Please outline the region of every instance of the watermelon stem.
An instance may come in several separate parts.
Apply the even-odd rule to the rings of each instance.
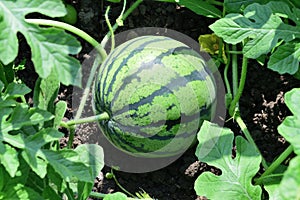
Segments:
[[[230,105],[229,112],[231,116],[233,116],[235,111],[236,107],[238,107],[238,103],[243,92],[245,84],[247,72],[248,60],[245,56],[243,56],[242,67],[241,76],[238,88],[237,89],[237,76],[238,78],[237,71],[237,62],[235,67],[235,65],[234,63],[238,60],[233,60],[233,75],[234,73],[233,78],[236,79],[236,80],[233,80],[233,88],[234,98],[231,103]],[[236,59],[235,57],[234,59]],[[234,68],[236,67],[236,69]]]
[[[75,124],[80,124],[94,122],[98,121],[107,120],[111,118],[109,117],[108,113],[104,112],[105,113],[102,113],[98,115],[88,117],[75,120],[76,119],[72,120],[71,120],[67,122],[61,122],[61,124],[60,124],[62,127],[69,128],[72,126],[77,125]]]
[[[266,162],[266,161],[263,157],[260,151],[252,137],[246,125],[241,117],[238,113],[235,113],[234,118],[243,132],[245,136],[249,143],[255,147],[257,151],[261,156],[262,158],[262,162],[261,160],[262,166],[266,169],[270,168],[269,167]]]
[[[41,19],[26,19],[24,20],[28,23],[39,25],[41,25],[50,26],[63,29],[69,31],[74,34],[80,37],[89,43],[94,47],[95,47],[100,54],[103,60],[107,57],[107,54],[103,47],[102,47],[100,43],[98,43],[95,39],[85,32],[71,25],[66,23],[53,20]]]
[[[120,20],[124,21],[139,5],[144,1],[142,0],[138,0],[134,2],[122,16]],[[110,30],[105,36],[102,41],[101,44],[104,47],[111,36],[112,34]],[[119,27],[118,23],[115,23],[112,27],[113,32]]]
[[[278,168],[281,163],[285,160],[286,160],[288,156],[291,156],[289,155],[293,152],[293,148],[292,145],[289,145],[287,149],[282,153],[279,156],[276,160],[272,162],[272,163],[260,177],[255,180],[255,184],[257,185],[262,184],[264,179],[271,174],[272,174],[273,171]]]
[[[114,169],[114,167],[111,168],[111,173],[112,177],[114,180],[117,186],[127,194],[132,197],[135,198],[136,198],[136,197],[123,187],[118,181],[113,171]]]
[[[91,191],[89,195],[89,197],[96,198],[101,198],[102,199],[106,196],[108,195],[106,194],[100,193]]]
[[[115,45],[114,32],[108,17],[108,13],[110,9],[110,6],[108,6],[105,13],[105,19],[108,27],[111,34],[111,46],[110,53],[115,47]]]

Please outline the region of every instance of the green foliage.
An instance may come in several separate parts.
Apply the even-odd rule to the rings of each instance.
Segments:
[[[262,5],[257,3],[251,4],[244,9],[243,14],[235,13],[230,13],[223,18],[210,25],[210,27],[219,37],[223,38],[225,42],[232,44],[236,44],[244,41],[243,54],[249,58],[259,58],[259,56],[264,55],[271,52],[272,54],[268,63],[268,68],[269,68],[282,74],[284,73],[295,74],[299,68],[300,54],[299,48],[300,43],[296,38],[300,39],[300,30],[299,26],[294,26],[286,23],[286,19],[288,19],[299,25],[299,15],[300,9],[295,7],[291,8],[285,2],[276,2],[272,1],[264,5]]]
[[[177,2],[181,5],[182,5],[188,8],[193,11],[197,14],[212,18],[221,18],[222,16],[222,12],[217,8],[213,5],[206,1],[192,0],[178,0]]]
[[[29,1],[17,0],[16,2],[8,0],[4,0],[0,2],[0,52],[0,60],[6,65],[14,61],[18,53],[18,45],[17,32],[21,33],[25,38],[31,49],[32,56],[31,58],[37,72],[42,79],[48,77],[51,72],[56,74],[60,82],[67,85],[71,84],[79,86],[81,85],[80,78],[81,78],[80,65],[79,61],[68,55],[71,54],[77,54],[81,48],[80,43],[72,36],[66,33],[65,31],[54,28],[42,28],[36,25],[25,22],[25,16],[31,13],[37,12],[50,17],[59,17],[66,14],[65,8],[61,0],[45,1],[41,0]]]
[[[75,8],[71,5],[69,4],[64,5],[66,6],[66,8],[67,14],[64,16],[59,18],[60,20],[69,24],[74,24],[72,25],[76,24],[77,20],[77,12]]]
[[[278,128],[279,133],[284,136],[287,141],[290,142],[297,156],[290,161],[287,171],[285,172],[281,182],[278,186],[275,191],[281,198],[285,200],[292,199],[300,199],[300,176],[299,178],[300,170],[300,112],[299,104],[300,100],[300,88],[294,88],[294,89],[285,94],[285,100],[286,104],[291,111],[293,115],[286,118]]]
[[[252,145],[243,138],[239,136],[235,138],[236,151],[236,155],[234,159],[232,159],[232,145],[234,136],[230,129],[217,127],[218,126],[207,121],[205,121],[202,126],[198,136],[199,145],[197,146],[196,155],[198,159],[212,166],[219,168],[222,172],[221,176],[217,176],[209,172],[202,173],[197,179],[195,183],[195,190],[198,195],[203,195],[210,199],[260,199],[262,191],[260,187],[252,185],[252,179],[259,170],[261,159],[260,155]]]
[[[97,145],[79,145],[75,150],[67,149],[59,149],[56,145],[64,134],[57,130],[59,122],[57,120],[62,118],[65,112],[66,104],[61,102],[56,105],[54,109],[48,105],[53,105],[54,99],[50,93],[57,94],[58,84],[53,84],[53,76],[36,82],[36,88],[39,104],[34,107],[31,107],[23,102],[18,101],[31,90],[23,84],[9,83],[5,89],[4,84],[0,81],[0,88],[1,92],[0,97],[0,154],[0,168],[1,180],[9,180],[4,182],[0,182],[0,199],[42,199],[42,197],[53,199],[61,199],[64,192],[69,191],[77,193],[86,199],[92,188],[95,176],[98,174],[104,165],[103,160],[103,152],[101,147]],[[52,84],[52,92],[48,93],[44,90]],[[71,188],[69,184],[79,185],[78,189]],[[55,123],[45,123],[54,119],[54,113],[56,117]],[[48,95],[42,98],[42,94]],[[52,110],[53,114],[48,111]]]
[[[289,142],[291,143],[296,154],[300,155],[300,109],[299,105],[300,99],[300,90],[299,88],[295,88],[289,92],[285,94],[285,102],[286,104],[293,114],[293,116],[290,116],[286,117],[282,124],[278,126],[278,130],[281,135]]]

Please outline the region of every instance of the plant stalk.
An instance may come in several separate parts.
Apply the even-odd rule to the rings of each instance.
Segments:
[[[285,151],[280,154],[278,158],[274,161],[272,163],[261,176],[257,179],[255,181],[256,184],[260,184],[265,177],[271,174],[272,174],[273,171],[277,169],[280,164],[285,160],[286,160],[289,155],[293,152],[293,148],[292,145],[289,145],[287,149],[285,149]]]
[[[231,103],[229,110],[229,114],[232,116],[234,115],[235,109],[237,106],[244,89],[246,78],[247,73],[248,59],[244,56],[243,55],[242,68],[241,77],[238,89],[235,89],[238,87],[236,86],[235,85],[237,81],[237,80],[234,80],[233,83],[234,84],[233,88],[234,98],[232,102]],[[234,74],[233,77],[235,79],[237,78],[237,69],[234,69],[236,67],[233,67]],[[237,56],[235,55],[234,55],[232,56]]]
[[[232,97],[232,93],[230,84],[228,78],[228,71],[231,60],[230,54],[228,52],[227,54],[227,58],[228,58],[227,62],[225,66],[224,73],[224,80],[227,92],[228,95],[229,93]],[[228,49],[228,45],[226,43],[226,49]]]
[[[108,113],[105,112],[98,115],[92,116],[89,117],[71,120],[67,122],[61,122],[60,126],[61,125],[63,127],[68,128],[77,124],[89,123],[99,121],[106,120],[110,118],[108,114]]]
[[[124,21],[138,6],[144,1],[142,0],[136,0],[131,6],[123,15],[121,20],[123,20]],[[102,41],[101,44],[104,48],[111,35],[111,32],[109,31],[105,36]],[[113,32],[120,26],[116,23],[115,23],[112,28]]]
[[[238,67],[237,56],[236,54],[232,54],[232,80],[233,94],[234,98],[236,96],[238,88]],[[236,45],[233,45],[232,47],[233,51],[237,51],[237,49]]]
[[[98,198],[99,198],[103,199],[107,194],[99,193],[91,191],[89,195],[89,197]]]
[[[235,118],[236,122],[237,122],[244,134],[246,138],[249,142],[250,144],[254,146],[258,153],[260,153],[261,156],[262,154],[261,155],[260,151],[252,137],[246,125],[238,113],[237,115],[236,113]],[[268,166],[264,158],[262,156],[262,164],[265,169],[269,168],[268,167]]]
[[[110,6],[108,6],[106,11],[105,14],[105,18],[107,25],[109,29],[109,31],[111,34],[111,47],[110,52],[112,52],[112,51],[115,47],[115,45],[114,32],[108,17],[109,9],[110,11]]]
[[[24,20],[28,23],[39,25],[51,26],[69,31],[74,34],[80,37],[89,43],[98,50],[103,60],[105,59],[107,55],[106,52],[102,46],[93,38],[89,35],[83,31],[69,24],[53,20],[41,19],[26,19]]]

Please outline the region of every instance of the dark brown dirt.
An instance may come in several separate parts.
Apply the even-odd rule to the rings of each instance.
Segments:
[[[277,127],[290,112],[285,105],[283,97],[284,93],[295,87],[300,87],[300,81],[288,75],[281,75],[258,65],[255,61],[250,61],[246,86],[240,103],[241,113],[252,135],[263,155],[268,161],[272,161],[275,157],[283,151],[287,144],[283,138],[277,133]],[[220,171],[209,166],[197,160],[194,154],[196,146],[187,151],[180,159],[168,166],[160,170],[148,173],[140,174],[136,174],[120,172],[115,172],[118,180],[122,186],[132,193],[144,190],[153,198],[166,200],[180,200],[205,199],[204,197],[197,197],[193,188],[195,179],[204,171],[210,171],[216,174],[220,174]],[[210,33],[208,26],[213,20],[200,17],[187,9],[176,7],[176,4],[158,3],[153,3],[146,0],[125,22],[125,26],[118,29],[118,31],[127,30],[131,28],[153,26],[170,28],[179,31],[188,35],[196,40],[200,34]],[[79,20],[76,26],[82,29],[100,41],[106,33],[107,29],[104,20],[103,14],[107,5],[100,0],[68,1],[73,4],[79,12]],[[105,178],[105,173],[111,170],[106,166],[95,180],[94,191],[105,193],[109,193],[121,191],[113,180],[109,180]],[[26,70],[19,72],[19,76],[26,84],[32,88],[37,77],[29,60]],[[70,119],[72,115],[71,103],[72,99],[72,88],[63,86],[59,93],[59,99],[67,101],[69,106],[68,112],[66,118]],[[117,17],[121,9],[121,5],[114,3],[110,16],[112,21]],[[87,43],[82,43],[84,49],[77,57],[82,60],[85,53],[89,53],[92,48]],[[30,55],[27,44],[23,44],[20,48],[22,53],[19,57],[25,56],[29,59]],[[230,121],[224,125],[230,127],[237,135],[242,133],[234,122]],[[82,136],[83,133],[89,134],[88,126],[82,126],[80,131]],[[76,137],[74,146],[84,142],[84,138]],[[68,138],[61,139],[62,147],[66,144]],[[33,94],[28,96],[29,101]]]

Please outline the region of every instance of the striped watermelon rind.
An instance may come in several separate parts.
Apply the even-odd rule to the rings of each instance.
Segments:
[[[94,100],[94,107],[97,114],[105,112],[109,113],[110,119],[99,122],[101,130],[112,144],[124,152],[137,156],[150,157],[167,157],[183,153],[193,142],[198,131],[204,119],[210,119],[212,114],[216,96],[214,79],[206,67],[203,58],[197,53],[186,45],[176,40],[163,36],[141,36],[126,42],[119,46],[109,55],[100,68],[99,75],[95,85]]]

